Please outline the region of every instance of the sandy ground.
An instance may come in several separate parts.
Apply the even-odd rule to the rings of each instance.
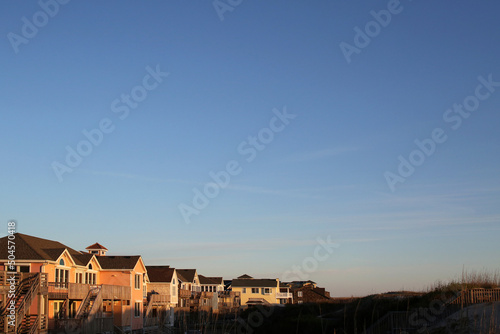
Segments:
[[[500,333],[500,302],[495,302],[493,303],[487,303],[470,306],[448,317],[447,322],[450,323],[450,320],[457,320],[462,317],[465,316],[469,318],[469,325],[470,333],[485,334],[496,334]]]

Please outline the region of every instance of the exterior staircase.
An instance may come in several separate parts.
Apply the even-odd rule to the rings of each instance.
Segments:
[[[66,314],[66,309],[68,305],[68,299],[65,299],[58,313],[58,318],[60,319],[65,318]]]
[[[75,318],[80,319],[84,319],[88,317],[89,316],[92,309],[96,303],[95,302],[101,290],[101,287],[97,287],[90,290],[89,291],[85,299],[81,304],[76,314]],[[102,296],[101,298],[101,304],[102,302]]]
[[[97,286],[89,291],[85,299],[81,304],[76,314],[75,319],[81,319],[82,331],[84,333],[95,333],[97,330],[97,325],[95,319],[98,314],[101,310],[103,301],[102,292],[102,286]]]
[[[1,329],[7,332],[13,332],[14,326],[7,324],[7,329],[5,323],[9,318],[7,317],[10,311],[7,307],[13,303],[15,306],[15,333],[29,333],[33,330],[37,330],[39,320],[33,319],[34,318],[38,318],[37,314],[33,316],[29,315],[29,310],[32,303],[39,291],[41,282],[41,273],[23,274],[17,273],[12,276],[16,276],[17,287],[15,291],[14,296],[6,300],[5,306],[0,311]]]
[[[40,320],[40,317],[37,315],[25,315],[17,331],[17,334],[32,334],[37,333]]]

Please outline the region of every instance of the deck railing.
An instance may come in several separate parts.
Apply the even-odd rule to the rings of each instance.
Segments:
[[[481,303],[492,302],[496,302],[500,301],[500,288],[496,288],[492,289],[473,289],[461,292],[457,298],[451,304],[460,305],[467,305]]]
[[[294,297],[292,293],[282,292],[278,292],[280,293],[276,293],[276,298],[281,299],[286,299]]]
[[[81,300],[85,299],[89,292],[91,290],[97,287],[101,287],[102,291],[103,299],[112,300],[110,299],[121,300],[130,300],[131,296],[130,287],[126,286],[109,285],[105,284],[99,285],[94,285],[77,283],[59,282],[49,282],[48,285],[49,296],[54,299],[57,298],[63,299],[67,298],[73,300]]]

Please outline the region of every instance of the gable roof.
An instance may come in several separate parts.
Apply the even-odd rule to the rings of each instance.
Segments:
[[[133,256],[95,256],[103,270],[109,269],[108,270],[116,269],[123,270],[133,270],[141,257],[138,255]]]
[[[91,261],[92,263],[92,259],[96,257],[95,254],[85,253],[80,253],[82,254],[77,254],[72,257],[75,259],[75,262],[79,262],[80,265],[84,266],[88,266]],[[102,268],[96,258],[97,265],[101,268],[98,269],[102,269]]]
[[[175,268],[171,268],[168,266],[146,266],[147,272],[150,282],[161,283],[169,283],[171,282],[175,272]]]
[[[325,300],[329,300],[332,298],[326,295],[326,290],[323,288],[314,288],[302,287],[295,290],[296,291],[301,291],[310,298],[312,294],[313,295],[317,298],[320,298]]]
[[[80,254],[76,254],[72,256],[75,260],[75,261],[77,260],[83,264],[85,267],[91,260],[93,256],[94,258],[94,254],[86,253],[82,253]]]
[[[199,274],[198,276],[199,278],[200,284],[206,284],[219,285],[223,284],[223,280],[222,277],[207,277],[203,275]]]
[[[278,283],[276,279],[252,279],[244,278],[242,279],[233,279],[231,285],[234,289],[234,287],[277,287],[277,283]]]
[[[254,278],[246,274],[244,274],[236,278],[241,279],[250,279]]]
[[[194,282],[194,279],[196,275],[196,269],[177,269],[176,272],[177,270],[178,279],[179,279],[184,282]]]
[[[97,249],[108,250],[107,248],[103,246],[96,242],[95,244],[94,242],[94,244],[87,247],[85,248],[88,250]]]
[[[75,255],[80,255],[81,253],[57,241],[50,240],[19,233],[15,233],[16,253],[16,259],[21,260],[44,261],[44,260],[55,261],[62,255],[66,249],[70,255],[74,259],[76,264],[83,265],[82,262],[75,258]],[[0,239],[0,259],[7,259],[8,257],[7,249],[8,241],[8,237],[6,236]]]

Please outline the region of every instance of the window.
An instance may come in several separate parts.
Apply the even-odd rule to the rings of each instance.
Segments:
[[[300,300],[299,299],[298,304],[302,304],[303,302],[304,301]]]
[[[92,270],[93,269],[92,264],[89,264],[88,267],[89,270]]]
[[[298,291],[297,296],[299,297],[303,297],[303,292],[302,291]]]
[[[86,284],[95,285],[96,283],[96,273],[91,273],[87,272],[86,274],[85,272],[85,280]]]
[[[29,273],[30,271],[30,266],[26,266],[22,265],[21,266],[17,266],[17,272],[25,273]]]
[[[54,313],[53,317],[56,319],[59,319],[61,315],[62,316],[64,315],[62,314],[61,313],[62,309],[63,301],[54,301]]]
[[[262,288],[261,290],[262,294],[270,294],[272,291],[272,289],[268,288]]]
[[[259,292],[259,288],[251,288],[252,294],[258,294]]]
[[[141,287],[141,276],[140,274],[136,274],[135,277],[135,289],[140,289]]]
[[[242,288],[242,293],[246,293],[246,288]]]
[[[58,288],[65,286],[69,279],[69,270],[62,269],[56,268],[55,271],[55,282],[61,284],[56,284],[56,287],[60,287]]]
[[[59,265],[64,266],[65,266],[65,263],[63,259],[62,258],[59,262]]]
[[[70,318],[74,318],[76,314],[77,310],[76,307],[76,303],[70,301],[69,314]]]
[[[82,284],[83,282],[83,273],[76,273],[75,282],[79,284]]]
[[[135,302],[134,313],[135,317],[140,317],[141,315],[141,303],[139,302]]]

